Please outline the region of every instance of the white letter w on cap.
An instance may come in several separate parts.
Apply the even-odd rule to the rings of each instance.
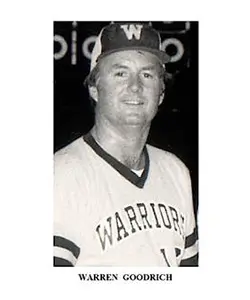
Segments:
[[[129,25],[122,25],[120,26],[124,31],[126,35],[128,40],[131,40],[133,37],[134,35],[135,39],[139,40],[141,35],[141,30],[143,26],[144,25],[137,25],[131,24]]]

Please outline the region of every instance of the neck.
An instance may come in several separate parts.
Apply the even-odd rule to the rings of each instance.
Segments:
[[[96,121],[95,125],[90,132],[95,139],[98,144],[108,153],[114,157],[122,163],[128,167],[132,169],[140,169],[144,168],[145,159],[144,158],[143,149],[146,143],[150,127],[148,126],[143,128],[138,126],[125,126],[125,128],[114,127],[112,126],[107,126],[107,124],[100,124],[100,122]]]

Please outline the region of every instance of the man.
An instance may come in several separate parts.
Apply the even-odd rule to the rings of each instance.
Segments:
[[[160,36],[151,26],[141,23],[112,23],[101,31],[98,37],[92,54],[91,71],[86,81],[89,87],[89,93],[96,103],[95,112],[95,125],[87,135],[75,141],[55,154],[54,239],[54,266],[197,266],[197,233],[194,216],[189,172],[182,162],[174,155],[146,144],[151,122],[164,98],[165,63],[169,61],[168,55],[160,49]]]

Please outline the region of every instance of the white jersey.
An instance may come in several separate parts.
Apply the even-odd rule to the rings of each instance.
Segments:
[[[192,265],[194,260],[198,253],[197,234],[194,215],[189,172],[183,163],[171,153],[146,145],[144,151],[146,159],[145,168],[140,177],[106,152],[96,143],[92,136],[89,134],[78,139],[55,154],[54,219],[54,253],[55,265],[84,266],[172,266]]]

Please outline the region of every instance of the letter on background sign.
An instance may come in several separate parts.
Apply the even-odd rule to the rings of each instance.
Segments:
[[[59,35],[55,35],[54,37],[54,41],[60,43],[61,45],[61,50],[54,54],[54,59],[58,60],[62,58],[66,53],[68,49],[68,46],[66,41],[63,37]]]

